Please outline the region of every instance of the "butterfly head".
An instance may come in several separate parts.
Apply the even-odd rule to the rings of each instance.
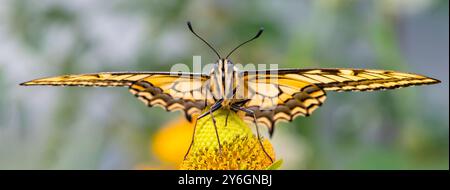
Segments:
[[[225,58],[222,57],[215,48],[212,47],[210,43],[209,43],[201,37],[194,31],[191,23],[187,22],[188,27],[191,32],[198,38],[202,41],[209,47],[212,49],[219,59],[212,69],[210,73],[211,81],[210,85],[212,90],[212,93],[215,99],[220,99],[224,100],[224,106],[228,106],[231,99],[232,101],[236,93],[236,88],[238,85],[239,80],[238,73],[238,69],[234,65],[232,61],[228,59],[232,54],[234,52],[239,48],[244,45],[256,39],[261,35],[264,30],[265,29],[261,27],[257,34],[252,38],[240,44],[230,51]]]

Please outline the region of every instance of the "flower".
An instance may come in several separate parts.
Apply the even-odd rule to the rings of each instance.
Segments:
[[[267,139],[262,139],[261,145],[258,139],[240,117],[234,112],[222,109],[214,112],[218,134],[216,135],[216,131],[210,115],[207,116],[198,121],[194,137],[194,142],[186,158],[181,164],[179,168],[183,170],[208,170],[212,169],[219,170],[236,170],[240,169],[251,170],[272,169],[272,160],[275,160],[275,154],[271,144]],[[223,150],[219,151],[219,143],[216,136],[218,135]],[[275,167],[281,163],[277,161]]]
[[[276,169],[281,165],[281,160],[274,163],[271,162],[275,159],[275,153],[269,140],[265,139],[261,139],[261,144],[256,136],[252,132],[250,127],[234,112],[223,109],[214,112],[218,134],[222,147],[222,151],[220,152],[215,129],[212,121],[209,115],[198,121],[194,137],[194,142],[190,149],[195,121],[191,122],[182,117],[167,124],[154,135],[150,142],[150,152],[158,158],[162,163],[160,166],[141,164],[137,165],[135,169],[175,169],[177,165],[179,169],[186,170],[205,170],[209,169],[220,170],[249,170]],[[186,154],[189,148],[189,152],[186,156]]]
[[[178,165],[182,162],[188,148],[191,142],[192,135],[193,131],[193,122],[187,121],[183,116],[178,119],[165,125],[164,127],[157,132],[151,141],[151,152],[157,156],[160,160],[168,164]]]
[[[178,165],[182,162],[188,148],[191,142],[193,130],[194,123],[187,121],[184,115],[180,115],[179,118],[166,124],[160,129],[156,133],[149,141],[149,145],[150,154],[155,156],[161,162],[159,166],[154,164],[150,164],[144,163],[138,164],[135,168],[139,170],[171,169],[176,169]]]

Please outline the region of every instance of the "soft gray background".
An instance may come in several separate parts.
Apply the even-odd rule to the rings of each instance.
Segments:
[[[39,77],[72,73],[133,70],[166,71],[175,63],[192,64],[192,55],[201,55],[204,63],[215,62],[215,55],[186,29],[185,21],[191,20],[198,31],[221,51],[226,52],[255,33],[260,25],[267,29],[261,38],[237,51],[232,58],[235,63],[280,64],[279,68],[324,67],[350,67],[387,69],[424,74],[442,80],[442,84],[389,91],[366,93],[330,93],[326,103],[309,118],[299,118],[291,123],[278,125],[273,141],[278,157],[284,159],[283,169],[448,169],[449,131],[449,76],[449,24],[448,0],[399,0],[347,1],[327,0],[305,1],[206,1],[200,0],[188,1],[73,0],[69,1],[47,0],[0,0],[0,169],[130,169],[142,163],[158,166],[159,162],[148,149],[149,138],[169,120],[178,117],[179,113],[167,113],[160,108],[148,109],[124,89],[28,87],[17,86],[21,82]]]

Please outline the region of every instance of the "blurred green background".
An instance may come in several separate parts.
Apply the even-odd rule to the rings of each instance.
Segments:
[[[231,57],[235,63],[279,64],[280,68],[327,67],[347,67],[385,69],[419,73],[442,80],[441,84],[378,92],[329,93],[326,103],[309,118],[298,118],[293,122],[278,125],[272,140],[278,157],[284,159],[283,169],[449,169],[449,19],[448,0],[372,0],[258,1],[208,1],[204,0],[186,1],[77,0],[69,1],[47,0],[0,0],[0,169],[132,169],[141,163],[157,166],[161,163],[148,149],[151,136],[180,113],[167,113],[159,108],[149,109],[122,88],[82,88],[20,87],[19,83],[39,77],[73,73],[137,70],[142,71],[168,71],[173,64],[180,63],[192,64],[192,55],[201,55],[203,63],[215,62],[216,56],[188,31],[185,22],[191,20],[197,31],[224,53],[253,35],[261,25],[266,29],[261,38],[242,48]]]

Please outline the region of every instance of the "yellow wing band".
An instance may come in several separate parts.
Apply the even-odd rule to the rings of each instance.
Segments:
[[[88,86],[109,87],[126,86],[130,86],[133,82],[138,81],[144,78],[151,76],[153,74],[147,73],[129,73],[125,72],[117,73],[110,73],[107,72],[103,73],[84,74],[74,75],[66,75],[37,79],[22,83],[19,85],[28,86],[38,85],[61,86]]]

